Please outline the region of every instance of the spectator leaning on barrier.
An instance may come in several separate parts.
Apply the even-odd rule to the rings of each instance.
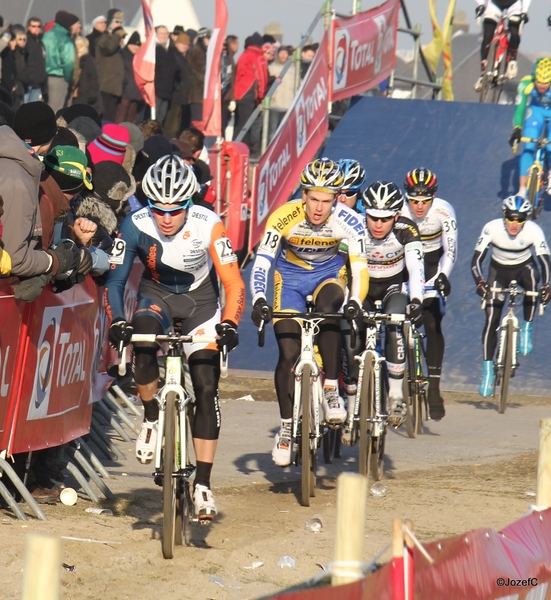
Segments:
[[[99,77],[96,62],[94,58],[89,52],[89,42],[87,38],[80,36],[74,40],[78,59],[79,75],[75,83],[75,89],[73,97],[73,103],[76,104],[80,103],[90,105],[101,115],[103,112],[103,105],[99,85]]]
[[[138,116],[140,121],[145,103],[136,83],[135,78],[133,64],[134,56],[141,46],[140,34],[136,30],[129,38],[125,47],[121,52],[124,64],[124,75],[122,96],[116,112],[116,123],[126,122],[135,123]]]
[[[155,28],[156,33],[155,78],[156,108],[156,119],[163,124],[166,117],[174,86],[178,70],[178,65],[171,43],[167,26],[161,25]]]
[[[189,101],[191,114],[191,121],[201,122],[203,117],[202,113],[207,50],[212,33],[210,29],[204,27],[199,30],[194,46],[189,51],[187,56],[188,60],[190,79]]]
[[[319,47],[319,44],[315,43],[316,44],[309,44],[304,46],[301,51],[301,66],[300,64],[301,72],[301,78],[302,80],[305,76]]]
[[[46,52],[46,72],[48,76],[48,103],[55,112],[64,107],[68,96],[69,86],[72,81],[75,63],[75,48],[71,36],[79,21],[75,15],[61,10],[56,13],[54,27],[44,33],[42,41]]]
[[[27,64],[26,64],[28,79],[24,97],[24,103],[40,100],[42,93],[42,88],[47,84],[47,78],[45,56],[45,50],[41,40],[41,33],[42,21],[37,17],[30,17],[27,22],[27,42],[26,46],[27,54]]]
[[[105,16],[99,15],[93,19],[92,24],[93,29],[90,34],[86,36],[89,42],[89,50],[91,55],[95,57],[95,43],[98,38],[104,33],[107,27],[107,21]]]
[[[124,63],[121,52],[121,47],[127,32],[122,27],[124,14],[116,9],[112,9],[108,12],[107,23],[107,30],[95,41],[95,56],[98,68],[100,88],[104,109],[103,120],[115,122],[117,106],[122,97],[124,77]]]

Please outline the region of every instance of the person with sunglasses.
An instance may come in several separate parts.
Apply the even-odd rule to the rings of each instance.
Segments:
[[[253,307],[252,319],[257,328],[262,320],[270,322],[272,310],[266,300],[267,279],[271,267],[275,262],[274,283],[274,311],[305,312],[306,296],[313,295],[316,312],[337,313],[344,303],[347,280],[345,259],[339,252],[340,241],[347,240],[351,276],[349,299],[344,309],[344,315],[350,319],[359,317],[368,286],[368,274],[365,254],[362,249],[365,236],[363,219],[348,207],[335,201],[344,182],[343,173],[336,163],[326,157],[309,162],[301,173],[302,197],[277,208],[268,218],[251,273],[251,288]],[[273,324],[279,351],[279,358],[275,372],[275,386],[279,404],[281,425],[275,437],[272,458],[277,466],[285,467],[291,464],[291,433],[294,396],[294,375],[292,370],[300,354],[300,325],[291,319],[282,319]],[[339,323],[334,322],[320,322],[320,332],[317,340],[324,367],[323,411],[327,422],[337,425],[343,423],[347,413],[338,389],[338,382],[341,359],[341,336]]]
[[[457,258],[457,249],[458,235],[455,211],[451,204],[436,196],[438,185],[437,177],[430,169],[420,167],[409,171],[406,175],[404,183],[406,202],[401,214],[411,220],[418,226],[424,251],[425,287],[423,305],[423,322],[427,338],[427,363],[429,374],[428,402],[430,418],[435,421],[441,420],[445,415],[444,402],[440,393],[440,381],[445,345],[441,324],[445,312],[444,299],[452,292],[449,277]]]
[[[364,310],[375,311],[375,301],[383,301],[383,312],[405,314],[418,326],[422,323],[423,313],[422,308],[424,284],[423,249],[418,229],[413,222],[400,214],[403,204],[403,194],[393,182],[375,181],[362,193],[362,201],[365,212],[366,236],[364,240],[369,276],[369,292],[363,304]],[[405,420],[407,407],[403,399],[403,379],[405,371],[404,339],[402,326],[387,324],[385,353],[389,375],[389,423],[395,427],[401,426]],[[345,387],[348,397],[348,416],[342,431],[342,440],[347,446],[354,443],[353,417],[355,389],[358,373],[358,362],[354,360],[354,353],[362,350],[360,344],[347,358],[347,377]],[[403,287],[407,281],[409,288],[409,301]]]
[[[507,288],[512,280],[516,280],[525,291],[535,291],[539,280],[539,274],[533,254],[537,257],[543,283],[540,289],[540,301],[546,305],[551,298],[550,278],[551,274],[551,264],[549,248],[542,230],[535,222],[528,220],[533,209],[529,201],[518,195],[508,197],[502,202],[503,217],[491,221],[485,225],[475,247],[471,268],[477,287],[477,294],[487,299],[486,310],[486,322],[482,333],[483,355],[483,377],[478,391],[482,397],[492,396],[495,377],[493,359],[497,343],[497,333],[504,304],[503,296],[488,291],[492,287]],[[521,326],[519,338],[519,350],[523,356],[532,352],[532,323],[535,313],[537,298],[524,295],[524,321]],[[491,261],[487,279],[483,276],[482,263],[491,245]]]
[[[238,345],[237,327],[245,304],[245,288],[231,243],[219,217],[207,208],[191,205],[191,197],[200,188],[192,169],[177,155],[165,155],[149,167],[142,181],[142,189],[148,200],[148,205],[126,217],[122,224],[112,253],[111,266],[104,292],[107,314],[111,320],[109,342],[115,347],[128,344],[132,333],[168,333],[174,319],[183,320],[182,334],[219,335],[217,344],[184,344],[196,398],[192,432],[197,464],[193,498],[196,516],[202,521],[216,517],[217,509],[210,487],[210,477],[219,435],[221,418],[218,397],[218,384],[220,373],[219,352],[224,345],[230,351]],[[158,427],[159,410],[156,399],[159,375],[156,344],[136,343],[134,347],[133,373],[144,408],[144,420],[136,445],[136,457],[145,465],[153,460]],[[131,324],[127,323],[124,307],[124,290],[136,255],[144,265],[136,307]],[[217,276],[221,281],[226,293],[226,302],[221,320]]]
[[[358,161],[351,159],[342,159],[337,162],[344,175],[344,183],[338,196],[338,201],[345,204],[357,212],[363,213],[364,210],[360,198],[361,192],[361,188],[364,184],[366,180],[366,176],[365,171]]]

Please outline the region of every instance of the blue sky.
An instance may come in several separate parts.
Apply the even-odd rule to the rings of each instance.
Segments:
[[[257,30],[262,33],[265,25],[273,21],[279,21],[284,32],[284,43],[296,45],[300,39],[301,34],[305,32],[322,4],[322,0],[227,0],[229,15],[228,33],[237,34],[242,44],[246,36]],[[546,21],[551,11],[551,3],[536,0],[529,11],[530,21],[526,26],[520,48],[526,53],[551,53],[551,33],[547,27]],[[421,23],[423,35],[422,44],[428,43],[431,38],[431,27],[427,0],[406,0],[406,5],[413,23]],[[202,24],[212,27],[214,20],[214,0],[194,0],[194,7]],[[474,17],[475,0],[457,0],[456,11],[465,11],[473,33],[479,30]],[[337,12],[349,14],[352,7],[352,0],[334,0],[333,5]],[[413,47],[409,36],[399,34],[398,49]],[[439,20],[443,20],[447,6],[447,0],[438,0],[437,9]],[[381,0],[362,0],[362,10],[381,4]]]

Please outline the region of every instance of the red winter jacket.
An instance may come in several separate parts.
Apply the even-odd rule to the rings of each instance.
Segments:
[[[256,86],[255,93],[257,100],[262,100],[265,96],[267,92],[268,76],[268,65],[261,47],[249,46],[241,55],[238,60],[236,70],[235,86],[234,90],[235,100],[241,100],[246,93],[250,90],[253,85]]]

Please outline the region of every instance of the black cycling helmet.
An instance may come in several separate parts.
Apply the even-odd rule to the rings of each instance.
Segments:
[[[408,172],[405,177],[404,186],[407,197],[434,197],[438,188],[438,183],[436,175],[431,171],[423,167],[420,167]]]

